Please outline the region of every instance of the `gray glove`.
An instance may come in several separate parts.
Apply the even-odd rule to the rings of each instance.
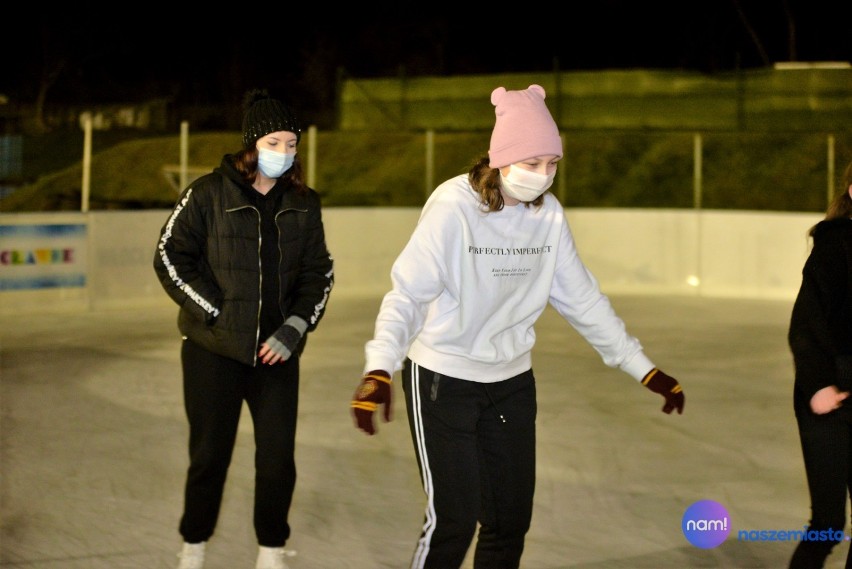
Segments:
[[[297,347],[308,326],[307,322],[298,316],[289,316],[282,325],[273,335],[266,339],[265,343],[269,346],[271,352],[280,357],[282,361],[289,359],[289,358]]]

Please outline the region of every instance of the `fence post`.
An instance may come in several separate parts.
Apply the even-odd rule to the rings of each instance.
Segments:
[[[687,276],[687,284],[695,289],[700,295],[700,290],[703,274],[703,254],[702,256],[703,238],[702,188],[703,174],[703,143],[701,133],[695,133],[693,140],[693,204],[695,215],[695,259],[694,270],[692,274]]]
[[[834,198],[835,190],[834,184],[835,176],[835,139],[833,134],[829,134],[827,138],[827,205],[831,203]]]
[[[425,132],[425,173],[424,196],[427,200],[434,188],[434,131],[430,129]]]
[[[85,112],[82,117],[83,122],[84,138],[81,189],[81,212],[86,213],[89,211],[90,199],[91,161],[92,149],[92,116],[90,112]]]
[[[693,155],[694,157],[693,180],[693,205],[696,210],[701,209],[702,205],[702,138],[700,133],[694,133]]]
[[[317,134],[317,127],[314,125],[309,125],[307,133],[308,140],[307,163],[307,171],[306,175],[307,185],[315,189],[316,179]]]
[[[557,187],[557,196],[560,203],[565,208],[566,190],[566,175],[563,175],[564,163],[563,163],[562,167],[557,169],[556,179]],[[562,147],[564,149],[566,145],[566,136],[564,133],[560,132]]]
[[[182,191],[188,184],[188,150],[189,146],[188,137],[188,121],[182,121],[180,127],[180,187]]]

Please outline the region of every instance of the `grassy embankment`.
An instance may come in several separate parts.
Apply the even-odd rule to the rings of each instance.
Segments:
[[[565,132],[565,154],[554,190],[568,207],[636,207],[693,208],[693,133]],[[824,211],[827,191],[826,134],[709,133],[703,136],[702,208],[785,211]],[[321,193],[325,207],[362,206],[421,206],[427,194],[425,134],[421,133],[386,132],[318,132],[315,188]],[[165,166],[179,163],[179,136],[169,136],[129,139],[110,146],[95,132],[91,174],[91,210],[170,208],[179,192],[164,173]],[[24,160],[33,181],[0,202],[0,212],[80,210],[82,134],[77,132],[64,137],[49,135],[25,142]],[[435,134],[433,185],[464,171],[487,150],[490,132]],[[218,164],[223,154],[240,148],[239,132],[189,134],[189,165],[205,172]],[[835,135],[837,176],[852,157],[852,132]],[[305,158],[309,141],[304,137],[299,151]]]

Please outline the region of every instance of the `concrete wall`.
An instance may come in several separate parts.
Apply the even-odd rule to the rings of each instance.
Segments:
[[[808,228],[822,218],[822,214],[773,213],[731,211],[582,209],[566,211],[581,255],[607,294],[662,294],[779,299],[792,299],[799,288],[801,269],[809,251]],[[160,227],[170,212],[164,209],[139,212],[105,212],[46,214],[0,214],[0,312],[112,309],[136,303],[170,303],[153,273],[152,262]],[[390,286],[389,272],[394,259],[405,244],[419,216],[419,208],[326,208],[324,215],[328,245],[336,262],[336,295],[382,295]],[[87,238],[69,243],[63,234],[34,241],[28,228],[84,224]],[[64,271],[86,274],[83,286],[46,286],[29,277],[34,273],[48,275]],[[37,256],[35,251],[72,251],[66,256]]]

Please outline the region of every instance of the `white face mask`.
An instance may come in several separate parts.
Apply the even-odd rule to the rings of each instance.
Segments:
[[[500,175],[502,187],[505,193],[509,196],[522,202],[532,202],[545,192],[552,184],[555,174],[555,170],[551,173],[546,175],[524,169],[511,164],[508,176]]]
[[[269,178],[278,178],[291,168],[294,162],[295,157],[295,153],[282,153],[263,148],[258,148],[258,168],[262,174]]]

